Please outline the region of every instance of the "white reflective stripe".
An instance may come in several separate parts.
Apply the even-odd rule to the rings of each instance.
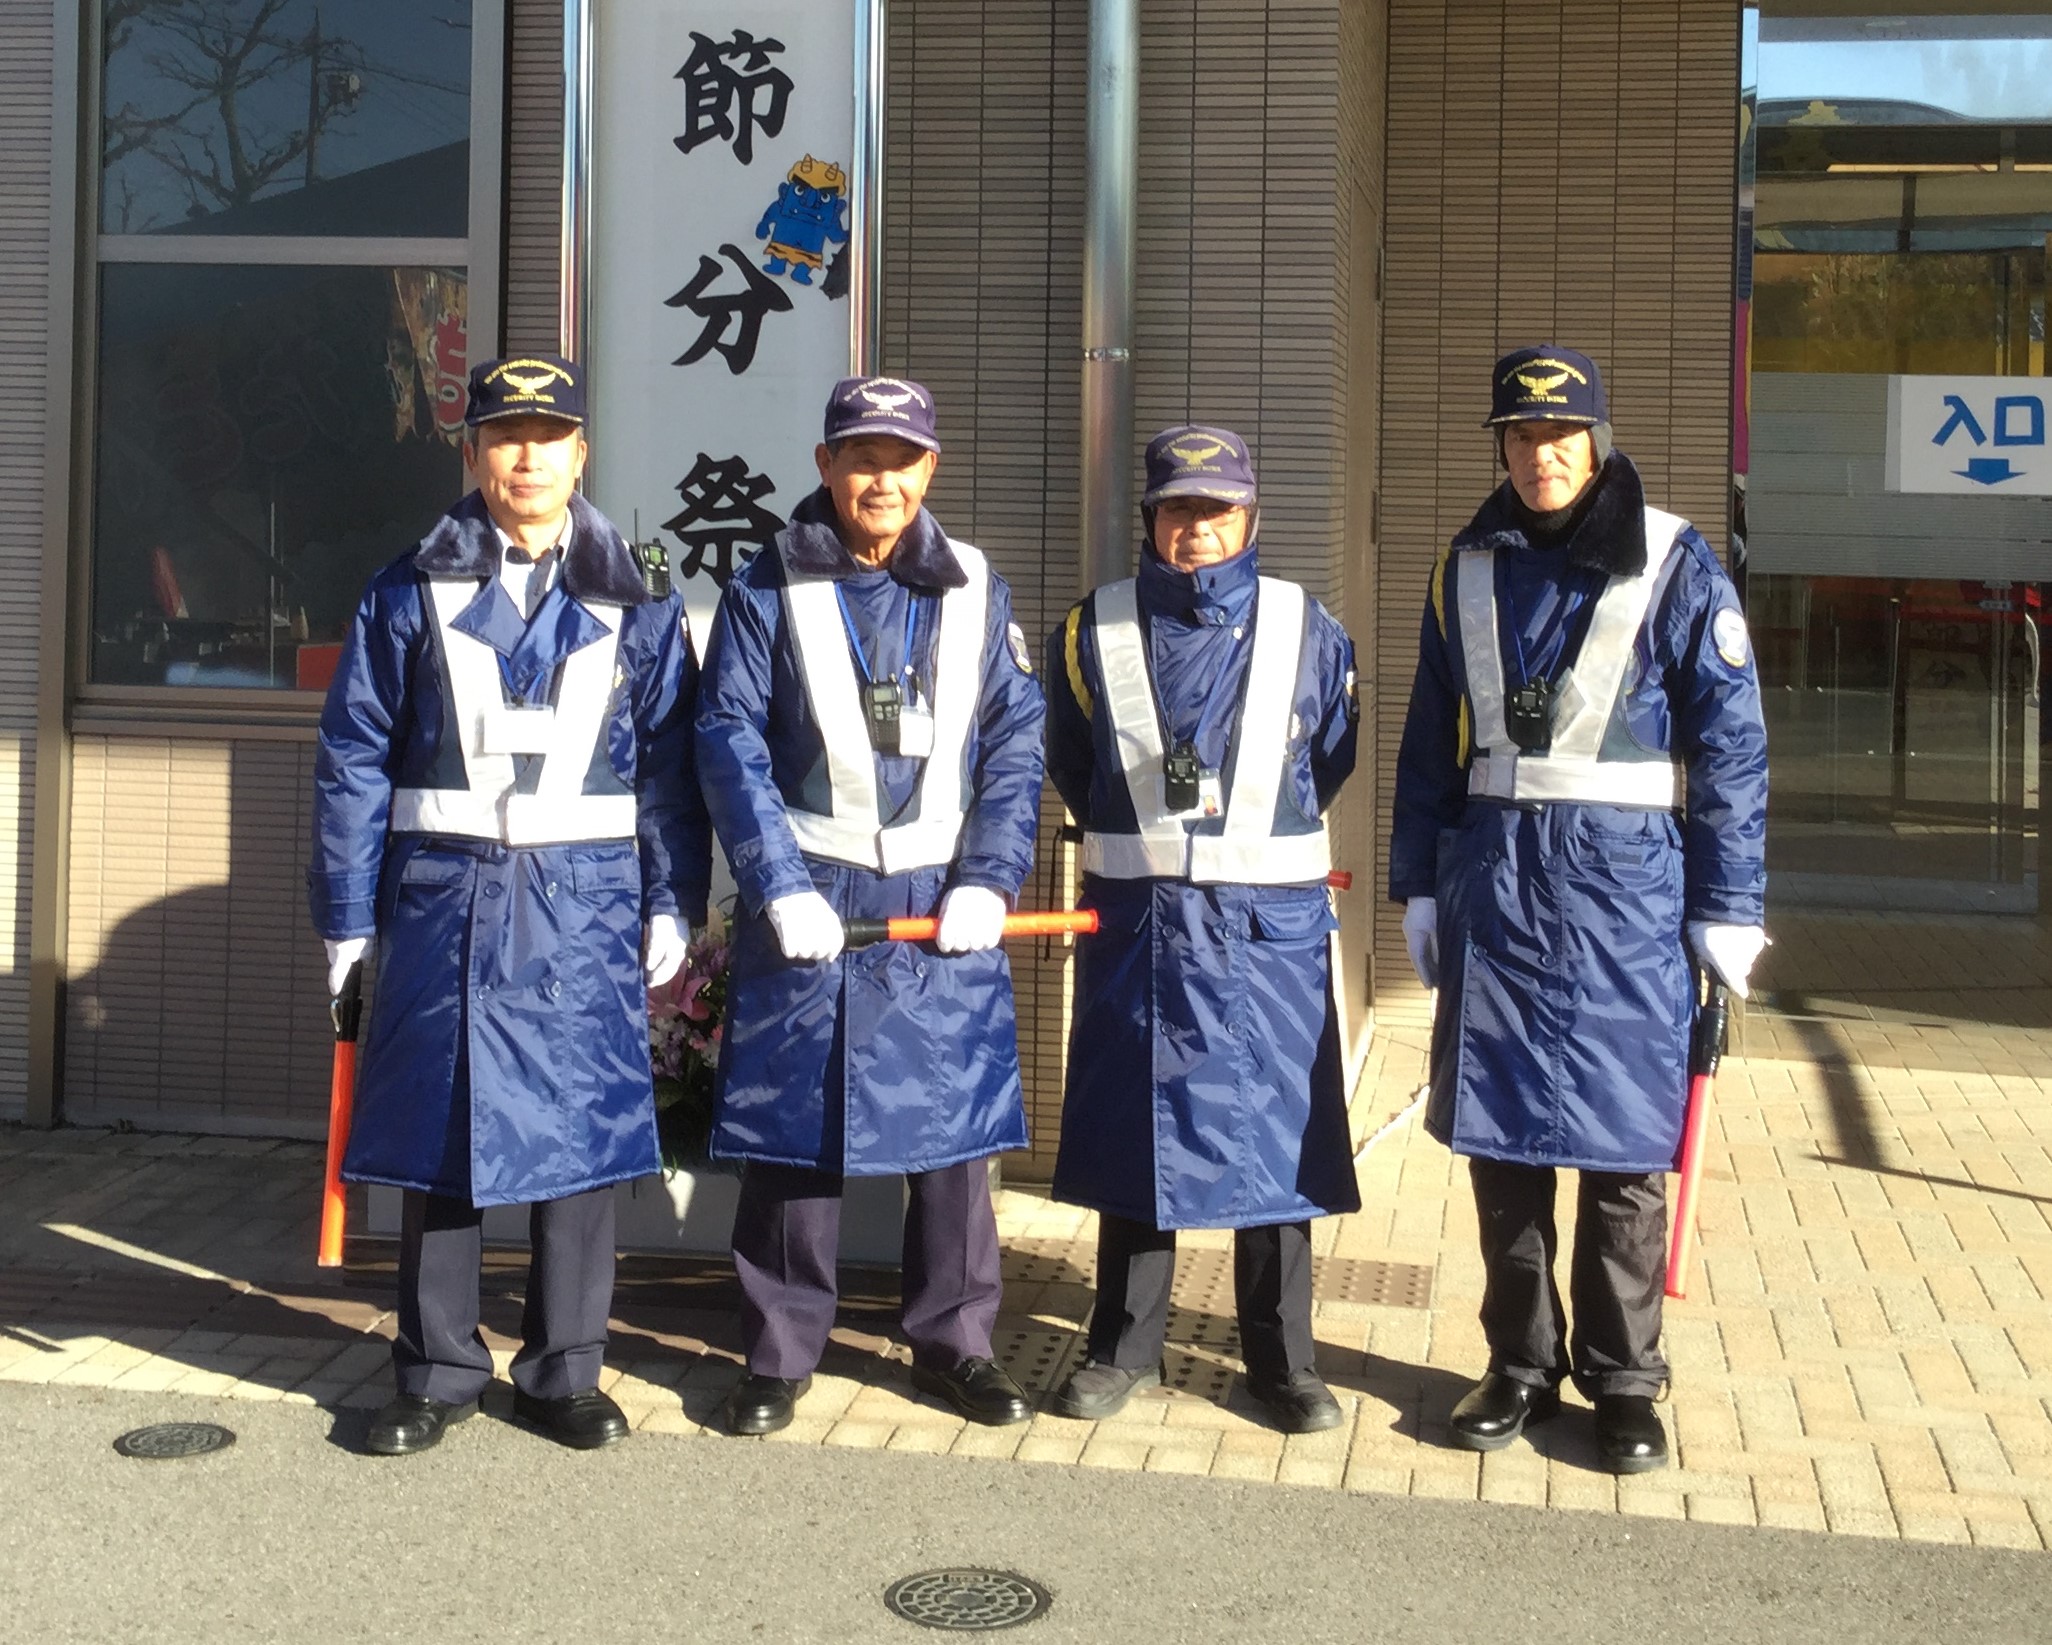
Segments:
[[[476,638],[454,628],[454,622],[478,596],[480,584],[467,579],[429,579],[428,587],[447,692],[448,723],[456,731],[469,793],[495,801],[514,786],[514,764],[509,754],[484,752],[489,745],[488,722],[505,701],[498,654]]]
[[[561,796],[538,793],[529,795],[512,794],[506,798],[504,840],[508,845],[527,846],[597,840],[632,839],[637,834],[637,798],[630,794]]]
[[[1681,767],[1667,760],[1603,761],[1599,757],[1605,734],[1616,711],[1623,680],[1660,578],[1688,522],[1663,510],[1645,510],[1648,562],[1641,574],[1605,579],[1582,644],[1556,698],[1552,745],[1545,755],[1521,754],[1512,746],[1504,720],[1504,684],[1494,584],[1495,550],[1473,551],[1461,557],[1456,598],[1469,698],[1474,714],[1474,746],[1467,790],[1471,796],[1523,803],[1599,803],[1667,809],[1682,805],[1686,784]]]
[[[1145,632],[1138,615],[1135,580],[1127,579],[1100,587],[1094,598],[1094,633],[1102,688],[1114,746],[1137,824],[1136,834],[1104,835],[1086,832],[1081,856],[1083,870],[1114,878],[1185,877],[1189,860],[1189,832],[1183,822],[1166,814],[1163,775],[1164,748],[1148,663]]]
[[[1307,601],[1300,587],[1278,579],[1260,578],[1254,614],[1255,639],[1231,754],[1232,780],[1221,833],[1200,834],[1166,811],[1161,730],[1132,580],[1107,585],[1096,594],[1094,633],[1107,712],[1139,831],[1129,834],[1085,832],[1082,870],[1111,878],[1173,877],[1200,883],[1286,884],[1323,879],[1331,867],[1326,827],[1300,835],[1274,835],[1274,815],[1289,753],[1289,729],[1304,641]]]
[[[1192,840],[1192,865],[1189,877],[1194,883],[1234,883],[1279,885],[1325,881],[1331,867],[1329,835],[1322,821],[1317,832],[1295,835],[1266,835],[1250,839],[1199,836]]]
[[[1254,644],[1234,745],[1232,784],[1222,834],[1192,836],[1190,878],[1199,883],[1286,883],[1323,878],[1330,868],[1329,844],[1323,823],[1311,834],[1278,836],[1273,833],[1275,813],[1289,751],[1289,723],[1293,711],[1305,634],[1307,599],[1302,589],[1290,582],[1265,577],[1258,579]]]
[[[478,795],[466,790],[396,788],[392,793],[388,827],[393,833],[432,833],[503,841],[502,794]]]
[[[1570,667],[1562,674],[1556,702],[1551,757],[1573,761],[1596,761],[1618,700],[1619,691],[1661,575],[1685,522],[1672,514],[1646,509],[1647,565],[1638,576],[1608,578],[1598,598],[1583,641]]]
[[[1504,705],[1504,679],[1495,593],[1495,550],[1477,550],[1449,556],[1448,570],[1455,577],[1457,619],[1459,624],[1469,699],[1473,712],[1472,741],[1475,748],[1509,747]]]
[[[824,741],[832,815],[821,815],[787,807],[787,817],[801,852],[891,873],[952,862],[966,815],[966,748],[981,698],[982,664],[990,595],[988,561],[974,546],[950,540],[949,547],[969,577],[964,587],[943,592],[934,651],[934,743],[921,772],[917,818],[881,827],[874,754],[834,579],[793,572],[786,561],[785,603],[810,704]]]
[[[1686,788],[1683,767],[1663,760],[1632,761],[1564,760],[1556,757],[1497,753],[1477,755],[1469,770],[1468,793],[1472,797],[1523,803],[1588,803],[1668,810],[1680,807]]]
[[[784,602],[795,643],[797,660],[815,721],[822,736],[834,817],[862,833],[871,841],[868,853],[845,859],[873,864],[875,835],[879,827],[874,755],[833,578],[792,572],[787,562]]]
[[[477,595],[478,585],[468,580],[442,579],[428,582],[452,728],[456,731],[468,786],[459,790],[395,789],[388,824],[393,832],[439,833],[528,845],[634,838],[638,823],[634,794],[585,794],[582,787],[604,735],[613,696],[623,609],[604,605],[579,604],[607,630],[603,638],[575,651],[564,663],[554,711],[536,716],[541,763],[535,794],[514,794],[515,766],[509,753],[483,751],[504,742],[497,734],[505,705],[498,654],[481,641],[451,626]]]

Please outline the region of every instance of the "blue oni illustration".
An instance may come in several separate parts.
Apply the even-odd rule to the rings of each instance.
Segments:
[[[764,270],[773,276],[788,273],[796,284],[812,286],[814,271],[824,268],[827,246],[847,243],[847,176],[840,166],[806,155],[790,172],[757,226],[756,237],[766,241]]]

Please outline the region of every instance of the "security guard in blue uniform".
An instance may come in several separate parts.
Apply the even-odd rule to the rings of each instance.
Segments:
[[[477,486],[415,547],[373,578],[359,608],[325,704],[316,760],[309,901],[338,995],[376,937],[378,974],[344,1176],[404,1188],[395,1366],[397,1394],[373,1419],[367,1444],[382,1455],[422,1451],[475,1409],[493,1366],[478,1330],[482,1211],[493,1204],[531,1204],[532,1253],[521,1349],[512,1364],[515,1414],[574,1448],[602,1447],[627,1435],[620,1409],[599,1389],[615,1261],[612,1184],[659,1169],[644,990],[674,974],[686,954],[686,923],[705,919],[711,841],[692,766],[691,711],[696,682],[677,595],[574,490],[585,461],[583,370],[552,355],[493,360],[471,374],[464,456]]]
[[[836,1309],[835,1261],[843,1179],[850,1175],[907,1175],[902,1324],[913,1350],[912,1382],[975,1422],[1024,1422],[1031,1409],[991,1351],[1002,1280],[986,1159],[1027,1142],[1011,980],[1001,941],[1003,920],[1032,864],[1042,773],[1043,700],[1003,582],[976,548],[949,537],[922,504],[940,454],[932,398],[917,382],[870,376],[841,381],[830,396],[816,458],[822,486],[797,505],[784,532],[728,586],[712,630],[697,729],[703,789],[740,893],[711,1154],[746,1162],[733,1240],[748,1371],[725,1407],[731,1431],[759,1435],[787,1426],[828,1340]],[[844,951],[844,921],[939,913],[937,941]]]
[[[1455,1443],[1492,1451],[1557,1411],[1559,1383],[1570,1378],[1594,1402],[1598,1449],[1608,1469],[1627,1474],[1664,1466],[1668,1442],[1653,1405],[1669,1378],[1660,1338],[1667,1217],[1663,1173],[1675,1167],[1684,1116],[1695,960],[1741,996],[1762,945],[1767,762],[1757,674],[1737,595],[1706,541],[1689,523],[1648,505],[1637,469],[1613,444],[1601,374],[1586,354],[1550,345],[1516,350],[1496,363],[1490,418],[1508,477],[1435,565],[1397,773],[1389,879],[1420,981],[1438,989],[1426,1126],[1471,1164],[1487,1278],[1481,1317],[1491,1354],[1489,1371],[1451,1413]],[[1553,1276],[1555,1170],[1581,1174],[1570,1287],[1572,1336]]]
[[[1106,585],[1075,607],[1049,641],[1049,775],[1083,829],[1083,902],[1100,916],[1099,932],[1081,940],[1055,1198],[1099,1211],[1098,1288],[1085,1359],[1053,1399],[1052,1410],[1076,1418],[1105,1417],[1160,1378],[1178,1228],[1234,1228],[1237,1312],[1249,1391],[1288,1433],[1331,1428],[1344,1417],[1313,1363],[1310,1217],[1358,1209],[1331,964],[1330,848],[1323,816],[1356,762],[1357,718],[1353,648],[1339,622],[1293,583],[1260,575],[1254,532],[1256,477],[1245,443],[1231,430],[1188,425],[1163,431],[1146,448],[1145,526],[1136,579]]]

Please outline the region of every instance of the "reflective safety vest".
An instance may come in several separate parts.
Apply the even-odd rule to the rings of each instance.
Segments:
[[[491,840],[514,847],[635,838],[638,804],[632,791],[586,793],[588,774],[605,759],[604,748],[614,691],[623,609],[600,603],[582,607],[605,629],[604,637],[575,651],[563,663],[554,706],[516,707],[507,702],[498,652],[453,624],[478,595],[478,582],[468,577],[427,579],[446,707],[446,734],[454,738],[461,755],[466,784],[460,788],[396,788],[392,794],[389,827],[395,833],[429,833]],[[539,776],[530,793],[516,793],[516,756],[540,756]]]
[[[1660,579],[1687,521],[1650,507],[1646,511],[1647,565],[1637,576],[1610,576],[1598,597],[1579,651],[1556,686],[1551,747],[1544,753],[1523,752],[1509,739],[1505,715],[1505,686],[1495,592],[1495,550],[1476,550],[1462,556],[1457,582],[1457,610],[1476,748],[1469,770],[1468,795],[1518,803],[1572,802],[1655,809],[1679,809],[1685,794],[1684,768],[1664,754],[1604,755],[1606,736],[1621,708],[1625,676]]]
[[[1166,804],[1163,733],[1151,677],[1145,628],[1138,617],[1135,581],[1130,579],[1106,585],[1095,596],[1094,636],[1113,737],[1138,829],[1133,833],[1085,832],[1082,851],[1083,871],[1115,879],[1178,878],[1198,883],[1293,884],[1324,881],[1331,867],[1329,838],[1322,818],[1315,832],[1275,833],[1275,814],[1289,759],[1290,727],[1309,608],[1301,587],[1264,576],[1257,583],[1253,646],[1240,711],[1225,758],[1229,777],[1223,819],[1191,819],[1171,813]]]
[[[989,605],[989,570],[984,556],[972,546],[950,540],[949,547],[969,578],[964,587],[943,591],[934,650],[933,741],[919,780],[915,817],[885,826],[880,819],[875,757],[833,577],[793,571],[786,559],[784,603],[812,713],[823,739],[832,811],[824,815],[787,804],[787,816],[802,852],[887,873],[944,865],[954,860],[970,796],[965,752],[981,695],[983,656]]]

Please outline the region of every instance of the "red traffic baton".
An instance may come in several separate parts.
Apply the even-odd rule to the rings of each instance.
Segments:
[[[1684,1299],[1695,1239],[1696,1208],[1703,1167],[1709,1103],[1719,1063],[1725,1048],[1729,1014],[1729,997],[1724,983],[1710,977],[1691,1037],[1690,1082],[1685,1121],[1679,1179],[1664,1292],[1669,1298]]]
[[[335,1033],[323,1197],[316,1265],[330,1269],[342,1266],[346,1220],[346,1191],[340,1174],[351,1128],[358,1039],[362,1012],[361,987],[361,962],[351,966],[340,993],[331,1000],[331,1017]]]
[[[930,941],[937,936],[940,922],[937,917],[907,917],[888,919],[851,919],[844,922],[844,946],[851,948],[869,946],[885,941]],[[1094,909],[1009,914],[1004,920],[1003,934],[1005,938],[1093,934],[1099,929],[1099,916]]]

